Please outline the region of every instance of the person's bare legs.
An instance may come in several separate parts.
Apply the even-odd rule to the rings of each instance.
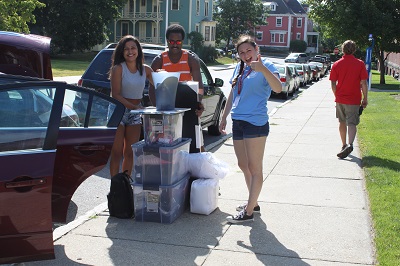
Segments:
[[[250,216],[252,215],[254,207],[258,205],[258,198],[262,188],[263,181],[262,164],[264,152],[265,147],[266,137],[259,137],[257,138],[252,138],[241,140],[234,140],[234,146],[236,155],[238,159],[238,163],[239,167],[244,173],[245,179],[249,194],[246,210],[246,213]]]
[[[133,164],[133,151],[131,145],[139,141],[140,137],[141,130],[141,126],[140,124],[138,125],[132,125],[126,126],[125,131],[125,138],[123,151],[123,155],[124,157],[122,163],[122,171],[128,170],[128,175],[130,176],[132,172]]]
[[[346,138],[347,140],[347,126],[346,122],[339,122],[339,131],[342,143],[342,147],[343,146],[347,144]]]
[[[258,198],[260,194],[262,188],[263,182],[263,169],[262,165],[264,152],[265,149],[266,137],[258,137],[256,138],[250,138],[244,139],[248,161],[248,167],[250,172],[251,178],[251,184],[249,194],[248,202],[246,207],[246,211],[247,215],[252,216],[254,207],[257,206]]]
[[[248,192],[250,193],[251,183],[251,174],[248,166],[248,162],[245,144],[243,140],[233,140],[234,148],[235,153],[237,158],[239,168],[241,169],[244,175],[247,188],[248,188]]]
[[[355,138],[357,131],[356,125],[348,125],[348,134],[349,144],[351,144],[352,145],[355,139]]]
[[[123,153],[124,140],[125,130],[125,126],[123,125],[119,125],[117,129],[114,141],[111,152],[110,161],[110,173],[111,177],[119,173],[119,168]]]

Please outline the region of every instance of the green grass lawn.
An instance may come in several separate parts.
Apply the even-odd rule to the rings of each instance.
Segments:
[[[362,116],[360,125],[358,127],[358,136],[362,157],[362,163],[365,175],[367,188],[372,216],[377,257],[379,265],[400,265],[400,101],[399,82],[390,76],[385,76],[386,85],[379,85],[379,73],[373,70],[372,81],[372,89],[369,93],[369,103]],[[378,90],[398,90],[393,92],[381,91]]]
[[[69,55],[52,56],[51,61],[53,74],[53,77],[76,76],[81,76],[84,72],[93,58],[94,58],[97,52],[89,52],[85,53],[76,53]]]

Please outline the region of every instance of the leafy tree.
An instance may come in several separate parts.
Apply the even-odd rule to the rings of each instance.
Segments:
[[[79,0],[40,0],[46,4],[45,9],[36,9],[34,13],[36,16],[37,21],[36,25],[32,25],[31,30],[43,35],[51,36],[53,48],[59,53],[70,53],[76,50],[81,51],[89,49],[95,45],[102,43],[108,38],[109,31],[107,25],[111,23],[113,19],[117,17],[121,8],[126,2],[126,0],[87,0],[83,1]]]
[[[384,57],[384,52],[400,52],[400,32],[397,27],[400,25],[400,2],[396,0],[357,0],[353,1],[343,0],[328,0],[324,1],[318,0],[305,0],[310,8],[309,17],[324,28],[324,35],[328,38],[334,38],[341,42],[350,39],[355,41],[359,47],[365,48],[371,44],[367,37],[372,33],[375,43],[373,52],[379,61],[380,65],[380,84],[385,84],[385,69],[384,62],[388,58]]]
[[[216,38],[218,43],[221,40],[226,40],[227,46],[241,34],[248,34],[254,36],[256,27],[262,25],[266,25],[266,18],[265,20],[266,11],[261,0],[217,0],[213,16],[217,23],[218,21],[216,31],[217,34]]]
[[[198,53],[203,46],[204,42],[204,39],[201,33],[194,31],[193,31],[188,34],[188,39],[190,40],[191,48],[190,48],[193,52]]]
[[[29,28],[27,23],[36,23],[35,17],[32,12],[37,8],[42,8],[46,5],[36,0],[24,0],[14,1],[4,0],[0,0],[0,30],[18,32],[29,33]]]
[[[292,52],[297,52],[304,53],[306,51],[307,47],[307,43],[303,40],[293,40],[291,41],[290,42],[290,46],[289,50]]]

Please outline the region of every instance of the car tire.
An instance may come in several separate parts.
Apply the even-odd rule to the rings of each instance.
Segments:
[[[208,127],[208,134],[212,136],[220,136],[221,134],[220,130],[219,132],[219,127],[222,115],[223,115],[224,107],[225,107],[224,105],[220,108],[219,112],[218,117],[215,124]]]
[[[281,95],[282,99],[287,100],[289,97],[289,90],[291,88],[288,88],[288,90],[286,92],[282,92]]]

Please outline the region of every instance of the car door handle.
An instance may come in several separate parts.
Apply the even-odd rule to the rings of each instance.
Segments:
[[[5,186],[7,188],[12,188],[27,187],[31,187],[33,186],[46,184],[47,182],[46,178],[41,178],[37,179],[32,179],[19,181],[11,182],[6,183]]]
[[[75,151],[76,150],[83,151],[98,151],[105,150],[105,146],[103,145],[83,145],[81,146],[74,146]]]

